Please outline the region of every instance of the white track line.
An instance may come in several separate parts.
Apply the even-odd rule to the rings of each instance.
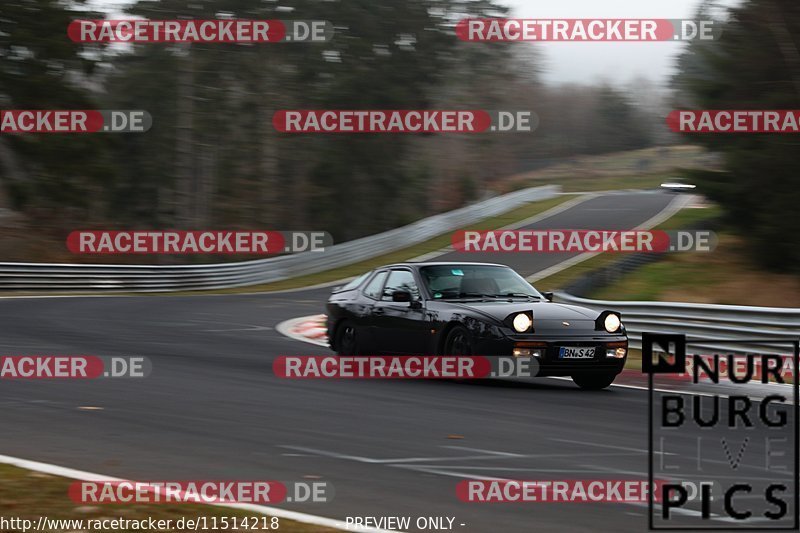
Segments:
[[[689,195],[680,195],[675,198],[661,211],[643,223],[632,229],[637,230],[649,229],[662,223],[667,220],[691,202],[693,197]],[[534,282],[560,272],[568,268],[585,261],[595,256],[599,255],[604,252],[587,252],[566,260],[553,266],[535,273],[525,279],[530,282]]]
[[[654,388],[653,391],[656,392],[680,394],[709,397],[720,396],[726,398],[728,396],[696,391],[677,390],[658,388]],[[623,388],[646,391],[650,390],[646,386],[617,383],[612,383],[609,387]],[[572,378],[564,376],[546,376],[540,379],[547,379],[567,381],[572,381]]]
[[[579,193],[583,196],[576,198],[554,207],[546,211],[523,220],[515,222],[501,228],[502,230],[513,229],[517,229],[551,217],[560,213],[597,196],[595,193]],[[449,245],[445,247],[410,259],[407,261],[416,262],[427,261],[454,251],[453,246]]]
[[[211,505],[244,511],[248,511],[317,526],[349,531],[356,531],[364,533],[390,533],[386,530],[361,526],[349,525],[340,520],[329,518],[273,507],[255,504],[213,503]],[[106,481],[126,481],[121,479],[40,462],[32,461],[4,455],[0,455],[0,464],[5,464],[28,470],[39,472],[61,477],[83,481],[99,482]]]

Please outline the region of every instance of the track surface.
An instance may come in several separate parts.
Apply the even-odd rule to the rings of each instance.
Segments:
[[[666,207],[676,196],[671,194],[657,193],[620,193],[616,194],[606,194],[588,199],[571,208],[524,227],[524,229],[585,229],[614,230],[631,229],[646,221]],[[526,254],[504,253],[475,253],[451,252],[434,259],[444,261],[501,262],[513,268],[525,277],[557,264],[577,254],[557,253],[534,256]]]
[[[594,393],[581,392],[568,381],[544,380],[534,385],[502,382],[461,383],[426,381],[286,381],[272,377],[271,362],[280,354],[328,354],[326,350],[283,337],[273,327],[284,319],[322,312],[328,288],[278,294],[221,296],[22,299],[0,300],[0,354],[62,354],[141,355],[151,358],[154,368],[149,379],[82,382],[1,382],[0,389],[0,453],[130,479],[263,479],[296,480],[316,475],[336,486],[335,500],[327,504],[285,506],[326,517],[399,515],[420,516],[455,516],[456,531],[645,531],[646,508],[620,504],[465,504],[455,498],[455,484],[466,477],[483,476],[528,479],[591,478],[640,478],[646,471],[647,394],[639,390],[617,388]],[[616,228],[636,226],[661,210],[672,197],[660,194],[619,194],[592,199],[535,226]],[[551,265],[553,257],[505,257],[527,275]]]

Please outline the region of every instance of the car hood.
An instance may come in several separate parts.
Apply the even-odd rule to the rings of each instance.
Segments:
[[[494,301],[456,302],[448,302],[454,307],[472,310],[485,316],[502,322],[506,317],[513,313],[527,311],[533,311],[534,321],[553,320],[567,320],[580,321],[584,320],[594,322],[599,315],[599,313],[590,309],[578,306],[547,302],[510,302],[506,300]]]

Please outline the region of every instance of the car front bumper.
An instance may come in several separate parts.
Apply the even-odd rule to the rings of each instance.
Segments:
[[[624,368],[628,355],[628,340],[626,335],[555,336],[512,335],[504,339],[488,339],[477,342],[475,355],[510,357],[515,355],[515,349],[528,349],[536,355],[520,355],[531,360],[538,376],[568,376],[580,373],[611,373],[618,374]],[[562,358],[559,349],[563,347],[595,348],[593,357],[588,358]],[[607,350],[615,350],[623,345],[625,349],[624,357],[606,356]]]

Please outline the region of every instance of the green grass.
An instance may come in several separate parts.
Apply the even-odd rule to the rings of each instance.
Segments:
[[[698,269],[690,264],[677,264],[672,261],[667,260],[644,266],[638,270],[627,275],[619,282],[592,292],[589,297],[599,299],[634,300],[659,300],[664,286],[680,286],[687,290],[699,289],[712,283],[719,273],[709,269]]]
[[[155,520],[172,520],[173,527],[162,531],[180,531],[174,527],[177,520],[183,517],[189,518],[206,517],[210,525],[213,517],[236,517],[240,520],[246,517],[258,517],[259,522],[265,515],[218,506],[189,504],[183,505],[157,504],[111,504],[93,505],[73,502],[68,496],[68,487],[74,480],[30,471],[7,465],[0,465],[0,516],[6,519],[17,518],[32,520],[35,525],[41,515],[51,519],[109,519],[120,518],[136,520],[147,519],[151,517]],[[338,530],[295,522],[279,518],[279,531],[294,533],[331,532]],[[117,529],[118,532],[143,531],[132,529]]]
[[[635,271],[628,274],[615,283],[592,291],[589,297],[599,299],[634,300],[662,300],[665,288],[684,291],[688,293],[695,293],[712,286],[720,280],[735,277],[739,267],[727,261],[711,266],[708,260],[712,259],[715,252],[702,253],[696,252],[682,254],[672,254],[657,262],[643,266]],[[732,236],[723,233],[718,235],[723,252],[731,242]]]
[[[767,273],[745,251],[747,247],[742,237],[726,232],[718,232],[717,236],[719,241],[715,250],[711,252],[678,253],[666,255],[663,260],[643,266],[612,284],[594,291],[588,296],[599,299],[682,301],[688,302],[777,307],[800,307],[800,278],[789,274]]]
[[[604,267],[617,261],[621,258],[621,254],[609,253],[601,253],[562,271],[536,281],[535,285],[539,290],[550,291],[558,290],[563,288],[589,272]],[[717,206],[702,208],[693,208],[683,209],[653,229],[666,230],[672,230],[690,228],[695,224],[718,217],[722,212]]]

